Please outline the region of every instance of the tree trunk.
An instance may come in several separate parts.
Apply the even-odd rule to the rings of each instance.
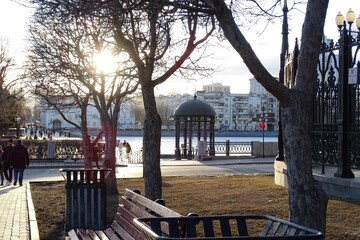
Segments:
[[[104,148],[105,158],[103,168],[111,169],[111,171],[106,180],[107,184],[107,192],[110,193],[118,193],[116,178],[115,170],[116,162],[116,156],[115,152],[116,148],[116,135],[117,133],[116,128],[113,127],[110,121],[102,122],[102,128],[104,132],[105,140],[105,150]]]
[[[215,10],[215,14],[220,24],[225,36],[244,61],[247,67],[262,86],[279,100],[281,104],[281,109],[285,149],[288,177],[288,182],[290,221],[325,232],[327,197],[322,188],[317,184],[312,175],[311,138],[311,104],[314,82],[316,78],[316,69],[328,1],[309,0],[308,2],[305,20],[303,26],[301,47],[298,62],[298,71],[293,89],[288,89],[284,85],[279,83],[264,67],[239,29],[237,24],[234,19],[231,11],[226,5],[225,1],[215,0],[202,0]]]
[[[158,199],[162,197],[162,180],[160,164],[160,154],[161,132],[161,128],[162,122],[160,117],[157,111],[154,90],[152,87],[142,86],[142,92],[145,111],[146,115],[144,123],[143,150],[143,168],[145,191],[145,196],[150,199],[154,200]]]
[[[92,160],[91,153],[92,153],[91,146],[90,137],[88,134],[87,129],[81,129],[81,133],[83,142],[83,147],[84,161],[85,169],[91,169],[92,167],[91,158]]]
[[[328,199],[326,194],[322,188],[315,180],[312,173],[311,140],[311,111],[309,101],[304,100],[304,93],[294,93],[291,98],[285,103],[281,109],[283,123],[283,127],[288,184],[289,199],[290,221],[315,229],[319,230],[325,233],[326,227],[326,211]],[[309,98],[312,94],[307,94]]]

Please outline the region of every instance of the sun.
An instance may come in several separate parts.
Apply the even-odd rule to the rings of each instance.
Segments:
[[[105,50],[93,56],[93,63],[97,71],[107,74],[114,73],[117,69],[117,62],[115,56],[110,52]]]

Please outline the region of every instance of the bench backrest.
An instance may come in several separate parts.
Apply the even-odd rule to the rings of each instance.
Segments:
[[[168,223],[169,230],[168,239],[177,239],[181,237],[196,239],[284,239],[295,239],[299,240],[304,239],[323,239],[322,233],[290,222],[270,216],[262,215],[241,215],[239,216],[209,216],[201,217],[197,216],[193,217],[171,217],[147,218],[137,219],[135,223],[149,239],[161,239],[163,231],[161,226],[164,222]],[[180,232],[178,226],[181,221],[186,227],[186,234],[184,235]],[[263,229],[260,233],[257,227],[262,227]],[[250,226],[258,226],[254,228]]]
[[[120,199],[119,204],[115,218],[112,224],[110,229],[105,230],[107,234],[112,234],[111,232],[118,234],[121,238],[126,239],[135,239],[137,240],[144,239],[143,235],[139,228],[134,224],[134,219],[139,218],[166,217],[181,217],[182,215],[168,208],[137,193],[126,188],[123,195]],[[168,234],[168,223],[165,222],[161,224],[161,228],[165,234]],[[164,202],[160,201],[162,203]]]

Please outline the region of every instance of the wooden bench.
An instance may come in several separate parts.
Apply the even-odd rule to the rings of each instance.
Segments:
[[[145,239],[143,234],[139,228],[134,223],[134,219],[139,218],[164,217],[182,217],[182,215],[164,206],[165,202],[162,200],[153,201],[139,194],[139,191],[132,191],[126,188],[124,194],[121,198],[118,207],[117,212],[111,225],[109,228],[103,230],[85,229],[73,229],[69,231],[67,239],[102,240],[115,240],[119,239],[132,240],[132,239],[137,240]],[[168,223],[163,222],[161,226],[165,234],[169,234],[168,229]]]
[[[159,239],[166,240],[183,238],[200,239],[295,239],[299,240],[306,239],[323,239],[323,234],[320,232],[291,222],[270,216],[264,215],[241,215],[237,216],[214,216],[168,217],[150,218],[136,219],[134,224],[138,225],[148,240],[155,239]],[[162,227],[165,222],[169,228],[166,234]],[[178,227],[179,223],[180,223],[187,228],[180,231]]]

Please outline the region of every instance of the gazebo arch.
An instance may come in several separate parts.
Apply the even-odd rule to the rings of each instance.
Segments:
[[[193,156],[193,144],[192,139],[194,134],[197,138],[197,141],[203,141],[207,142],[208,137],[210,144],[209,155],[214,157],[215,153],[214,142],[215,138],[214,133],[214,128],[216,112],[209,104],[203,101],[197,99],[197,97],[195,94],[194,98],[183,103],[175,110],[174,114],[176,131],[175,148],[175,159],[180,160],[182,156],[192,160]],[[183,141],[180,149],[180,138],[182,137]]]

